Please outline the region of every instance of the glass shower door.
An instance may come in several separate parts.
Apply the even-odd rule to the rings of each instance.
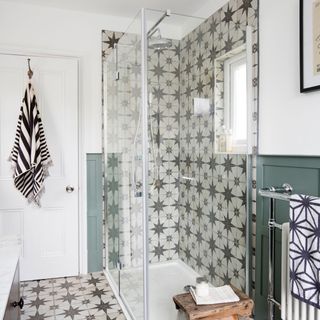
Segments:
[[[107,131],[106,144],[106,162],[107,168],[116,167],[116,173],[107,169],[108,192],[107,203],[113,203],[114,207],[107,206],[107,215],[112,221],[108,223],[109,229],[108,241],[109,265],[109,271],[116,280],[119,289],[119,293],[128,310],[135,320],[144,319],[145,306],[144,281],[145,242],[144,221],[145,216],[144,207],[144,200],[145,160],[143,138],[144,132],[142,122],[143,118],[142,101],[142,86],[141,23],[141,15],[139,14],[134,20],[126,32],[120,39],[108,60],[109,69],[107,78],[110,83],[107,89],[106,114]],[[110,224],[115,227],[110,230]]]
[[[143,205],[142,188],[143,184],[142,165],[143,156],[142,147],[142,135],[141,74],[141,54],[140,17],[138,16],[133,22],[128,31],[120,40],[117,46],[118,53],[119,91],[119,103],[118,107],[121,112],[122,123],[120,124],[121,136],[119,143],[123,144],[123,150],[122,165],[123,171],[121,187],[124,199],[120,208],[120,245],[119,250],[121,267],[120,272],[120,293],[129,308],[135,319],[143,319],[143,257]]]

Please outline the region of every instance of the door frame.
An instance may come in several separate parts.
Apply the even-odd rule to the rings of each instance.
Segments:
[[[21,47],[16,47],[4,46],[0,45],[0,55],[23,56],[48,58],[69,59],[77,62],[77,69],[78,73],[77,78],[77,84],[78,90],[77,97],[78,101],[77,106],[78,111],[77,122],[78,146],[78,203],[78,274],[87,274],[87,219],[86,214],[87,200],[86,193],[87,195],[86,176],[86,155],[84,145],[85,139],[84,106],[82,101],[80,92],[81,90],[81,73],[82,57],[86,54],[83,52],[71,52],[47,50],[45,51],[37,49],[28,49]],[[26,65],[26,71],[27,69],[27,63]]]

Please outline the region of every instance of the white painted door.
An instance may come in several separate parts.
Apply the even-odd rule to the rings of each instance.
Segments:
[[[35,72],[32,80],[35,90],[47,140],[48,147],[54,164],[49,170],[50,176],[45,181],[45,192],[41,199],[41,208],[27,202],[14,186],[10,164],[7,160],[14,142],[15,131],[22,99],[27,82],[27,56],[19,56],[0,54],[0,237],[8,237],[17,236],[21,238],[22,247],[21,254],[21,280],[41,279],[64,276],[77,275],[79,270],[78,211],[78,64],[77,59],[61,58],[31,57],[31,68]],[[65,190],[68,185],[74,187],[74,191],[69,193]]]

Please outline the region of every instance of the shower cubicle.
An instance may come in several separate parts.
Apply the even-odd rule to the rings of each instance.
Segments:
[[[172,296],[183,292],[185,285],[194,284],[197,276],[206,276],[214,286],[230,283],[245,291],[249,290],[249,219],[251,195],[252,152],[255,148],[255,108],[256,94],[252,79],[255,72],[255,58],[252,52],[256,39],[256,13],[255,2],[247,6],[240,0],[229,3],[206,20],[162,11],[142,9],[124,33],[104,32],[109,42],[113,40],[112,48],[103,58],[105,205],[105,248],[106,274],[118,294],[128,314],[134,319],[176,319]]]

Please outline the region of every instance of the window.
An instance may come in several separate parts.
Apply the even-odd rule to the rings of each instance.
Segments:
[[[246,151],[248,130],[247,125],[247,72],[246,53],[241,53],[229,58],[224,61],[224,89],[225,119],[225,132],[227,139],[231,140],[229,143],[228,151],[237,152],[241,152]]]

